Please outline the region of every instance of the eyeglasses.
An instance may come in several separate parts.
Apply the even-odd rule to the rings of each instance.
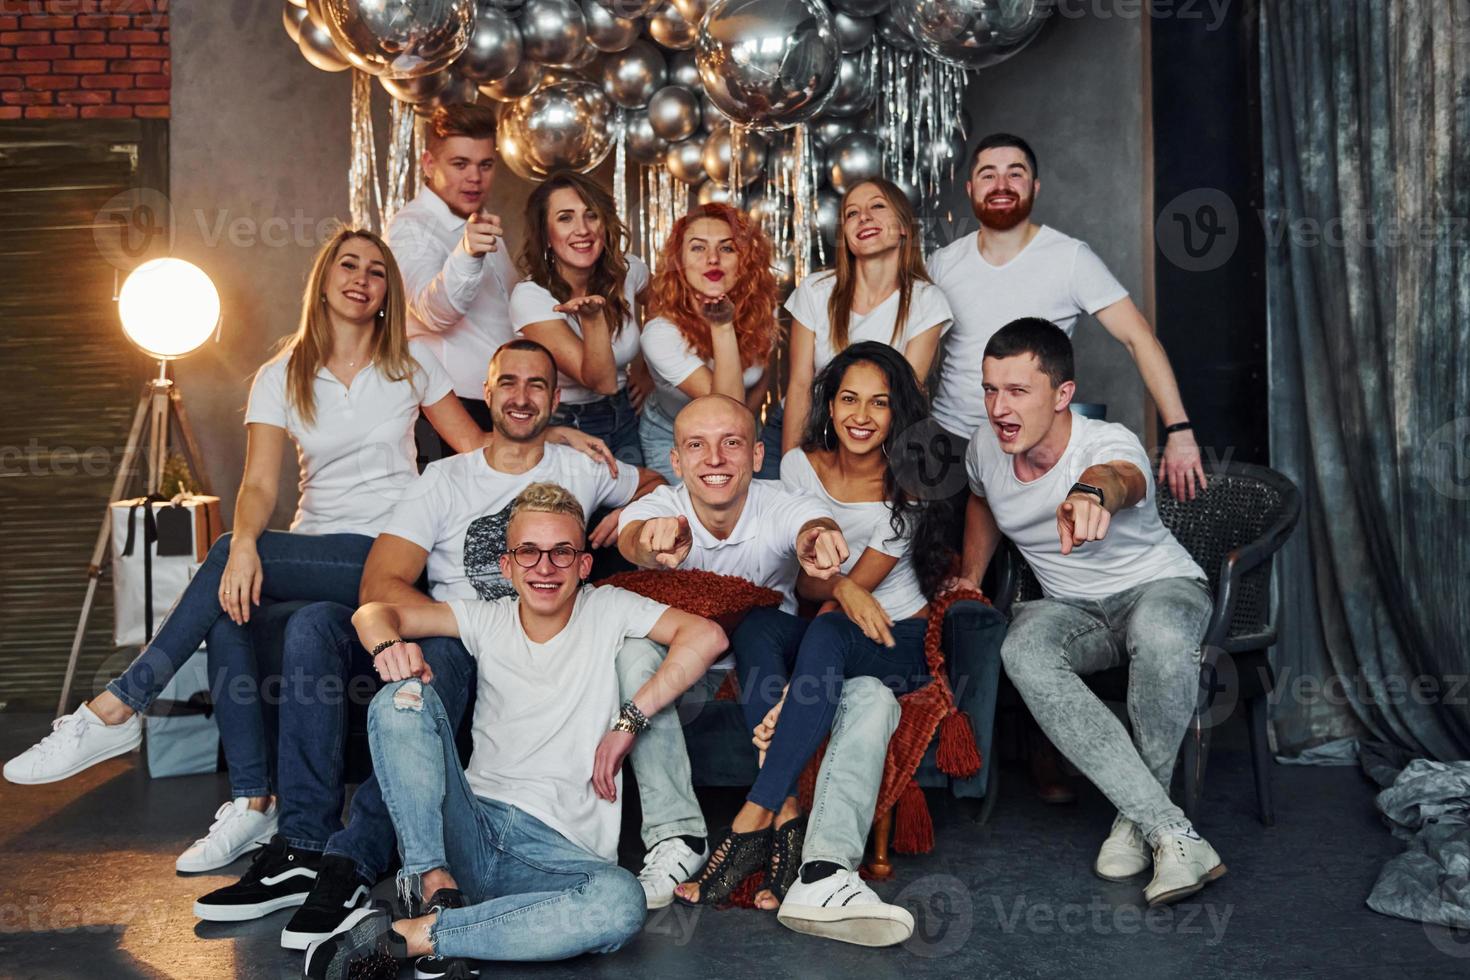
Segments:
[[[533,568],[538,564],[543,556],[549,556],[554,567],[563,568],[570,567],[583,550],[564,545],[548,549],[542,549],[530,544],[524,544],[510,551],[515,563],[524,568]]]

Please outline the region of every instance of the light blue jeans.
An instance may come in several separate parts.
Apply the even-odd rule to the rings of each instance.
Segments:
[[[1201,642],[1211,611],[1211,599],[1204,581],[1183,577],[1158,580],[1096,600],[1046,598],[1019,604],[1000,652],[1006,672],[1050,741],[1153,843],[1161,831],[1188,826],[1188,820],[1167,794],[1176,755],[1197,704],[1200,682]],[[1132,728],[1132,739],[1116,716],[1084,683],[1080,677],[1125,663],[1129,665],[1127,709]]]
[[[419,895],[421,874],[440,867],[450,871],[470,905],[441,911],[429,934],[436,956],[503,961],[546,961],[618,949],[642,928],[647,906],[642,887],[631,873],[583,849],[533,816],[506,803],[475,796],[461,767],[449,716],[433,687],[412,679],[387,685],[375,697],[369,709],[369,739],[382,795],[397,833],[403,864],[399,877],[400,895]]]
[[[889,739],[898,725],[900,710],[893,693],[877,678],[859,677],[846,681],[832,726],[832,735],[821,766],[803,848],[803,859],[831,861],[851,870],[861,864],[879,792]],[[713,697],[726,676],[723,672],[710,672],[676,703],[650,718],[651,728],[639,736],[630,757],[639,788],[643,819],[641,838],[647,847],[674,836],[707,836],[707,828],[694,790],[681,717]],[[621,699],[631,698],[659,667],[667,650],[647,639],[629,639],[620,649],[617,659]]]

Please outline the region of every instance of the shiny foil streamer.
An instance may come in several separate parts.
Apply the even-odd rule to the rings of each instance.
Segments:
[[[386,229],[396,213],[415,193],[418,157],[415,151],[417,116],[407,103],[392,98],[389,113],[389,135],[386,166],[386,188],[381,206],[382,227]]]
[[[627,129],[627,111],[620,109],[616,113],[614,139],[613,191],[615,210],[625,229],[631,227],[627,191],[627,155],[626,151]]]
[[[353,228],[378,230],[372,219],[381,201],[372,115],[372,101],[373,77],[364,72],[352,69],[349,180],[349,209]]]

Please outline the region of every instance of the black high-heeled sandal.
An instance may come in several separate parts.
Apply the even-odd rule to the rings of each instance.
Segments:
[[[693,903],[675,892],[675,900],[685,905],[716,906],[726,904],[730,896],[749,875],[763,867],[770,853],[772,832],[768,828],[741,834],[727,829],[698,878],[692,882],[700,886],[699,899]]]
[[[778,902],[782,901],[790,887],[797,879],[802,861],[802,850],[808,818],[804,815],[789,821],[772,831],[772,843],[766,865],[763,889],[769,891]]]

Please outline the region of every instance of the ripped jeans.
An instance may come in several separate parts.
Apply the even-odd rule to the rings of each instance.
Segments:
[[[382,795],[398,837],[403,863],[399,878],[400,895],[417,894],[421,875],[438,867],[449,871],[470,905],[441,911],[429,932],[435,955],[499,961],[543,961],[564,959],[588,952],[614,952],[642,929],[647,907],[642,887],[631,873],[585,850],[528,813],[500,801],[475,796],[460,765],[450,718],[433,686],[411,679],[384,686],[369,707],[369,739]]]

